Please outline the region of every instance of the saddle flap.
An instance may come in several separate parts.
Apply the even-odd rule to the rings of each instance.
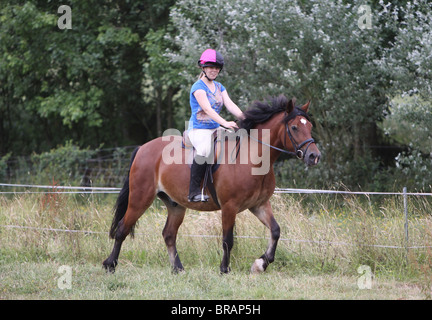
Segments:
[[[193,146],[191,142],[188,134],[188,130],[185,130],[184,132],[183,130],[182,143],[183,148],[193,148]]]

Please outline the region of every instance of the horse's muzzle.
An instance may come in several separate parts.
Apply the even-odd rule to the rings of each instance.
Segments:
[[[313,166],[319,163],[321,155],[319,151],[310,151],[309,153],[308,151],[304,157],[304,162],[309,166]]]

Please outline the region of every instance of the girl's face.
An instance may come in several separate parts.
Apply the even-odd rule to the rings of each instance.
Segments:
[[[218,67],[212,66],[208,66],[210,67],[204,67],[203,69],[206,74],[208,78],[215,80],[218,75],[221,69]]]

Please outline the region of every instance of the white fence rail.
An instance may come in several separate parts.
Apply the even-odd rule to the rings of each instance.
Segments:
[[[310,189],[280,188],[275,188],[274,193],[281,194],[334,194],[371,195],[390,195],[403,196],[405,220],[404,230],[405,232],[405,246],[375,245],[367,245],[373,247],[400,249],[410,249],[431,248],[432,246],[409,246],[409,224],[407,202],[407,196],[432,196],[432,193],[408,193],[405,186],[402,192],[371,192],[349,191],[330,190]],[[81,193],[101,194],[118,193],[122,188],[108,187],[93,187],[71,186],[43,185],[17,184],[0,183],[0,187],[46,189],[49,191],[4,191],[0,191],[0,194],[17,194],[40,193],[83,194]],[[27,229],[36,229],[45,231],[79,233],[92,234],[100,234],[104,232],[100,232],[81,230],[57,229],[51,228],[39,228],[26,226],[10,225],[0,225],[0,228]],[[287,239],[281,238],[282,241],[317,243],[323,243],[321,241],[294,239]],[[182,235],[188,237],[196,237],[209,238],[218,237],[215,235]],[[344,242],[328,242],[329,244],[338,245],[346,245],[351,246],[352,244]],[[250,238],[255,239],[259,237],[237,236],[239,238]]]
[[[275,188],[274,193],[281,194],[279,193],[296,194],[341,194],[364,195],[385,195],[428,196],[432,196],[432,193],[417,193],[401,192],[379,192],[357,191],[332,190],[312,189],[284,188]],[[27,188],[47,189],[51,189],[56,192],[63,193],[63,191],[58,190],[82,190],[76,193],[82,193],[82,191],[90,192],[97,191],[101,191],[98,193],[115,193],[119,192],[122,188],[112,187],[94,187],[72,186],[43,185],[18,184],[0,183],[0,187]],[[22,191],[11,191],[7,193],[22,193]],[[44,191],[40,193],[45,193],[48,191]],[[23,191],[24,193],[29,191]],[[6,192],[0,192],[1,194]]]

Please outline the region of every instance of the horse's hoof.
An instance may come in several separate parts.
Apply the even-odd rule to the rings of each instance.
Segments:
[[[225,267],[221,267],[220,269],[220,273],[221,275],[225,274],[229,274],[231,272],[231,268],[229,267],[223,268]]]
[[[260,258],[258,259],[256,259],[252,265],[251,269],[251,273],[253,274],[257,274],[261,273],[265,271],[266,267],[264,259]]]
[[[108,273],[114,273],[115,271],[116,264],[115,263],[111,263],[107,262],[107,261],[106,259],[103,263],[103,267],[106,271]]]
[[[185,271],[183,267],[176,267],[172,268],[172,274],[176,275],[177,274],[181,273]]]

